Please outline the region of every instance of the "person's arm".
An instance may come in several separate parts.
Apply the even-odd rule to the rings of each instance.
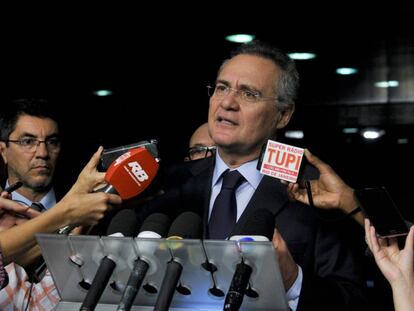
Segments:
[[[358,205],[354,197],[353,189],[346,184],[329,165],[310,153],[309,150],[305,149],[305,155],[308,161],[318,169],[320,173],[319,179],[310,181],[314,206],[323,209],[339,209],[347,215],[356,209]],[[297,184],[290,183],[288,186],[288,193],[290,198],[309,205],[309,200],[306,189],[302,188]],[[360,211],[351,216],[363,227],[364,218],[362,213]]]
[[[387,238],[383,239],[376,236],[375,228],[372,226],[367,218],[365,224],[365,231],[368,245],[374,256],[376,263],[383,274],[390,284],[392,289],[395,310],[397,311],[414,310],[414,270],[413,266],[414,258],[414,226],[412,226],[406,239],[404,248],[400,251],[396,238]]]
[[[289,306],[294,311],[297,309],[302,283],[302,274],[301,270],[294,260],[285,242],[279,232],[275,229],[273,234],[272,243],[276,251],[283,282],[287,297]]]
[[[7,230],[0,233],[0,244],[5,262],[13,261],[18,256],[23,254],[36,244],[35,234],[41,232],[47,232],[51,233],[69,224],[86,225],[95,225],[99,220],[103,218],[105,213],[111,208],[111,204],[120,204],[122,201],[118,195],[102,193],[89,193],[95,186],[103,181],[104,174],[97,172],[96,167],[97,166],[102,148],[100,147],[80,174],[77,181],[65,197],[49,210],[19,226],[15,226]]]
[[[41,215],[19,226],[15,226],[7,230],[0,233],[0,244],[5,262],[11,261],[17,256],[21,255],[36,244],[35,233],[44,232],[54,232],[60,228],[70,224],[89,225],[93,225],[103,218],[106,211],[110,208],[110,204],[120,204],[121,200],[119,196],[111,194],[99,193],[91,193],[89,194],[73,194],[65,198],[54,207]]]

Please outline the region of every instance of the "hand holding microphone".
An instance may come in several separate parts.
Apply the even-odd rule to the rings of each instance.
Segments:
[[[129,199],[142,193],[150,184],[157,174],[159,166],[157,161],[153,156],[150,151],[143,147],[139,147],[128,151],[120,156],[111,164],[106,173],[100,173],[96,170],[102,150],[101,146],[86,166],[79,176],[78,180],[67,195],[78,193],[82,193],[86,195],[87,192],[92,190],[92,186],[96,186],[97,183],[101,183],[103,175],[107,186],[93,191],[119,195],[122,200]],[[70,225],[62,229],[59,233],[63,234],[67,234],[80,224],[72,221]],[[104,215],[105,210],[98,216],[98,220],[92,224],[96,224]],[[88,177],[91,173],[94,177],[92,178]]]

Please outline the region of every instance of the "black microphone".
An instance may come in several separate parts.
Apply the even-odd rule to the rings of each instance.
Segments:
[[[166,237],[171,223],[170,219],[167,215],[160,213],[155,213],[148,216],[145,220],[143,224],[140,229],[140,232],[137,237],[140,238],[161,238]]]
[[[271,241],[274,233],[275,225],[274,215],[267,209],[261,208],[253,212],[250,216],[245,223],[237,227],[232,233],[234,234],[228,240],[245,241]],[[246,239],[242,238],[246,237]]]
[[[183,267],[180,263],[173,259],[167,263],[167,267],[154,308],[154,311],[168,311],[171,303],[173,296],[181,275]],[[197,239],[202,237],[202,221],[200,216],[193,212],[184,212],[175,219],[170,228],[167,239],[174,240],[178,240],[186,238],[193,239]]]
[[[239,242],[256,241],[271,241],[274,231],[275,224],[274,220],[274,216],[268,209],[257,209],[251,216],[241,227],[236,230],[236,235],[231,236],[230,240],[241,241]],[[228,311],[235,311],[239,309],[243,301],[244,295],[248,285],[250,277],[252,273],[252,268],[244,262],[243,257],[241,263],[237,264],[229,289],[226,295],[223,310]]]
[[[129,311],[131,308],[136,296],[150,266],[149,260],[144,258],[137,258],[128,280],[128,281],[117,309],[117,311]],[[168,229],[170,225],[170,221],[169,217],[164,214],[159,213],[155,213],[147,217],[142,226],[139,233],[138,238],[157,238],[166,237]]]
[[[94,310],[116,266],[116,262],[108,256],[105,256],[102,260],[92,282],[91,286],[88,291],[81,306],[80,311],[90,311]],[[138,223],[134,211],[126,209],[117,213],[112,220],[108,227],[107,234],[115,236],[135,236],[138,227]]]

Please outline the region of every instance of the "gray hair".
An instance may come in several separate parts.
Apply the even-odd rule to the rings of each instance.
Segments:
[[[282,112],[294,109],[299,86],[299,75],[295,63],[286,53],[279,49],[266,44],[257,40],[241,45],[231,53],[231,58],[232,58],[238,55],[252,55],[261,57],[273,61],[278,67],[282,69],[281,76],[276,87],[277,92],[278,108]],[[227,59],[221,64],[219,71],[220,72],[229,59]]]

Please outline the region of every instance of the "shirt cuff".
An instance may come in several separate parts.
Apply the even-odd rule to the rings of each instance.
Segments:
[[[288,299],[288,304],[291,310],[296,311],[298,303],[302,285],[303,277],[302,268],[298,265],[298,275],[294,283],[293,284],[286,293],[287,301]]]

